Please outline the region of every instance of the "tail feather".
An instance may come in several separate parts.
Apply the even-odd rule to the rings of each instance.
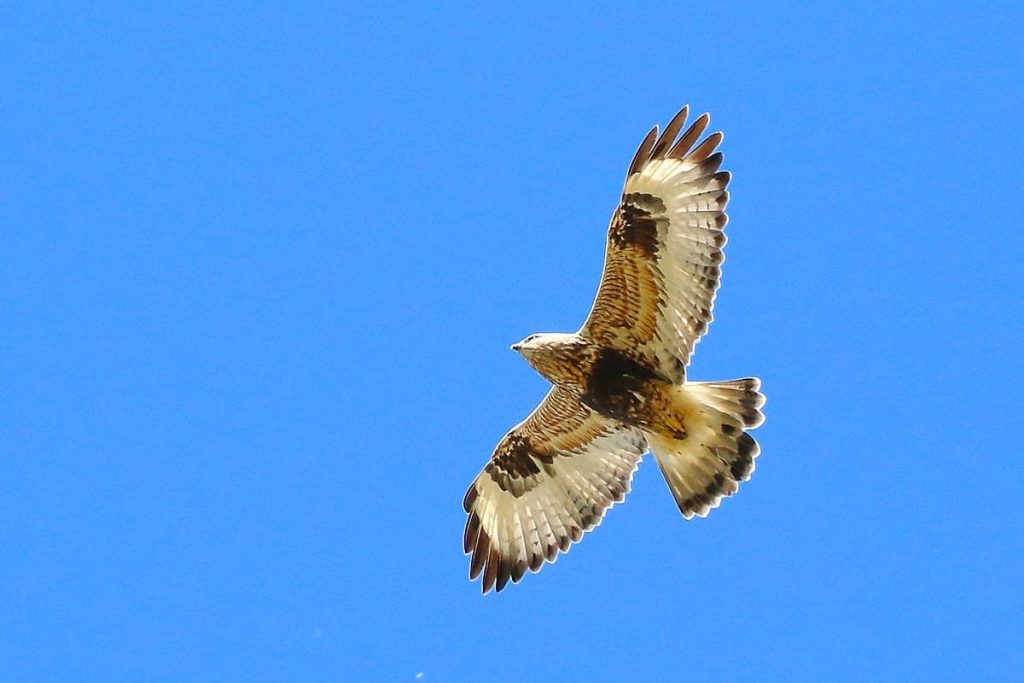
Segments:
[[[651,433],[646,434],[647,440],[683,516],[689,519],[695,516],[704,517],[726,497],[737,493],[739,482],[748,480],[754,471],[755,459],[760,451],[758,444],[746,431],[761,425],[765,418],[761,411],[766,399],[760,392],[760,380],[751,378],[722,382],[692,382],[679,387],[675,406],[686,428],[687,438],[678,440]]]

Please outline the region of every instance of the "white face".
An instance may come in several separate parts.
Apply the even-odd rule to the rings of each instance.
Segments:
[[[566,372],[566,364],[571,362],[578,349],[580,340],[576,334],[556,333],[543,333],[530,335],[517,344],[512,345],[512,349],[519,352],[534,369],[552,381],[558,381]]]
[[[511,347],[522,355],[531,367],[554,383],[578,383],[581,379],[580,368],[583,362],[583,354],[586,342],[576,334],[556,333],[532,334]]]
[[[558,347],[560,343],[566,341],[575,335],[557,333],[541,333],[530,335],[519,342],[511,346],[511,349],[518,352],[527,358],[539,352],[542,353],[546,350]]]

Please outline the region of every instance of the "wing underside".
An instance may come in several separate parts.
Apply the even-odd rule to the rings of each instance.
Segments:
[[[501,441],[487,466],[468,490],[463,504],[468,516],[464,537],[464,551],[471,556],[470,579],[482,576],[483,591],[504,588],[508,581],[518,582],[528,570],[538,571],[545,561],[552,562],[602,520],[606,511],[616,502],[623,501],[646,444],[640,434],[603,417],[581,404],[576,393],[556,386],[528,419],[510,431]]]
[[[627,175],[624,192],[609,226],[604,272],[594,305],[580,332],[607,346],[631,353],[677,381],[681,381],[694,348],[712,320],[712,309],[720,280],[727,214],[729,172],[719,171],[724,155],[715,151],[723,136],[716,132],[695,146],[711,119],[705,113],[680,135],[688,113],[685,106],[660,135],[653,129],[638,149]]]

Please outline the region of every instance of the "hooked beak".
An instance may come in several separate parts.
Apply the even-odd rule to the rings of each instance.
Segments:
[[[517,352],[520,351],[520,350],[522,346],[521,342],[518,342],[511,345],[510,349]]]

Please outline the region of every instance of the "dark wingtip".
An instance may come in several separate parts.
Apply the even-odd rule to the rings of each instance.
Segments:
[[[464,553],[468,554],[472,551],[476,544],[480,530],[480,518],[474,511],[468,518],[465,526],[463,543]]]
[[[680,158],[684,157],[710,123],[710,114],[704,113],[694,121],[688,129],[672,147],[667,154],[667,158]]]
[[[512,567],[511,563],[504,559],[499,557],[499,561],[497,579],[495,588],[496,592],[502,591],[512,576]]]
[[[666,126],[650,155],[651,159],[662,159],[674,141],[687,118],[689,109],[688,105],[684,105]]]
[[[463,500],[463,507],[465,512],[470,513],[472,506],[479,494],[477,490],[475,482],[467,491]]]
[[[719,150],[708,156],[705,161],[701,165],[701,172],[706,175],[710,175],[717,177],[716,173],[719,169],[724,159],[724,154]]]
[[[654,146],[658,136],[658,127],[656,124],[649,132],[637,150],[630,165],[627,177],[632,175],[640,170],[640,168],[650,160],[650,153]]]
[[[500,557],[496,547],[491,546],[489,552],[486,563],[483,576],[483,592],[486,593],[494,587],[497,581],[500,564]]]
[[[687,157],[699,162],[703,161],[710,157],[720,144],[724,138],[724,133],[717,131],[710,135],[696,148]]]
[[[479,534],[471,559],[470,564],[469,576],[470,580],[476,580],[480,575],[483,570],[488,553],[489,547],[489,539],[485,530],[481,528]]]

